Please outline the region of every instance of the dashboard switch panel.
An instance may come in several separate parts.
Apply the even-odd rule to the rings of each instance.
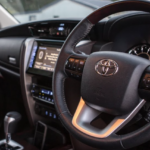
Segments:
[[[35,104],[34,111],[35,109],[35,113],[43,117],[44,117],[55,120],[57,121],[59,118],[56,112],[56,111],[51,108],[49,108],[39,104]]]
[[[37,100],[41,101],[54,105],[53,93],[51,89],[41,86],[34,84],[32,84],[31,91],[32,97]]]

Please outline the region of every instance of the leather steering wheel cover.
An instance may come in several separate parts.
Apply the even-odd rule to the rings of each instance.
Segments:
[[[64,83],[67,76],[66,75],[64,71],[65,63],[67,59],[70,55],[74,53],[73,50],[76,44],[88,34],[93,26],[100,20],[106,17],[111,14],[123,11],[128,11],[130,10],[150,12],[150,2],[149,2],[142,0],[134,0],[130,1],[129,0],[125,1],[119,1],[103,7],[97,10],[88,16],[88,17],[81,21],[71,33],[64,44],[61,51],[56,65],[55,70],[53,77],[53,91],[56,109],[59,115],[60,119],[64,126],[71,134],[82,142],[91,146],[99,148],[103,148],[107,149],[114,148],[118,148],[122,149],[134,147],[148,141],[150,136],[150,124],[148,124],[137,130],[131,133],[121,136],[113,135],[109,137],[104,139],[96,138],[89,136],[81,132],[72,125],[72,116],[68,109],[65,98],[64,89]]]

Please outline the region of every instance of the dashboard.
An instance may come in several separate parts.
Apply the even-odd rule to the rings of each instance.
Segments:
[[[42,21],[23,24],[0,30],[0,72],[2,77],[6,79],[12,78],[20,81],[23,98],[23,102],[26,108],[26,111],[31,124],[34,124],[38,120],[46,122],[60,122],[54,106],[54,102],[52,88],[52,82],[53,74],[61,48],[69,34],[81,20],[57,20]],[[75,53],[81,53],[89,55],[94,52],[101,51],[115,51],[120,52],[127,53],[131,55],[139,56],[150,60],[150,15],[147,13],[132,13],[114,17],[107,21],[103,20],[96,24],[87,36],[78,43],[74,49]],[[74,105],[69,108],[71,113],[73,114],[79,101],[74,102],[73,99],[80,99],[80,82],[78,85],[74,85],[74,84],[68,76],[68,80],[66,84],[70,84],[70,91],[68,90],[66,94],[67,100],[68,103],[72,103],[68,100],[71,98]],[[78,92],[76,96],[72,98],[72,90],[71,88],[78,88]]]

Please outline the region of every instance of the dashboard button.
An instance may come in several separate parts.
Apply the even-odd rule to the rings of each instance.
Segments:
[[[54,100],[52,98],[52,103],[54,103]]]
[[[57,115],[55,114],[53,114],[53,119],[57,119]]]
[[[147,77],[146,80],[146,88],[150,89],[150,77]]]
[[[49,112],[49,117],[53,117],[53,113],[51,112]]]
[[[48,98],[48,101],[51,102],[51,98]]]
[[[85,61],[86,60],[80,60],[77,70],[80,72],[82,72],[84,67]]]
[[[141,81],[140,86],[142,89],[150,89],[150,74],[148,73],[146,73]]]
[[[33,90],[32,88],[31,93],[34,94],[35,92],[34,88]]]
[[[66,66],[66,68],[71,69],[71,63],[70,65],[69,61],[67,61]]]
[[[81,79],[82,75],[80,74],[76,74],[76,78],[79,79]]]
[[[74,64],[72,66],[72,70],[76,70],[79,62],[79,59],[75,59]]]
[[[149,84],[150,84],[150,77],[146,78],[146,83]]]
[[[39,87],[37,87],[37,86],[33,84],[31,88],[31,93],[38,94],[40,91]]]
[[[49,113],[46,109],[45,114],[45,116],[48,116]]]
[[[76,79],[76,72],[71,72],[70,76],[71,74],[71,77],[75,77]]]
[[[68,62],[67,60],[66,68],[71,69],[73,64],[74,64],[75,59],[73,58],[69,58]]]

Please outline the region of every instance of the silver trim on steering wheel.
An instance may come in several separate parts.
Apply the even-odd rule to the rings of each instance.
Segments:
[[[105,128],[101,130],[92,126],[90,123],[102,112],[96,110],[92,108],[87,105],[86,104],[82,98],[81,98],[75,113],[73,117],[72,122],[73,126],[75,127],[82,132],[90,136],[98,138],[105,138],[111,135],[112,134],[117,132],[125,126],[139,111],[144,105],[146,102],[145,100],[141,100],[140,102],[131,113],[128,114],[123,116],[118,116],[113,119]]]

